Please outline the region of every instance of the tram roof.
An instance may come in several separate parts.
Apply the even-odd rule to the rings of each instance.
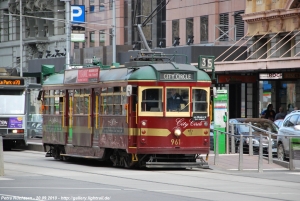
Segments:
[[[143,80],[158,80],[159,72],[197,72],[197,76],[196,80],[201,81],[211,81],[211,80],[208,74],[192,65],[187,64],[171,63],[158,63],[154,64],[150,64],[142,66],[134,67],[123,67],[119,68],[101,69],[100,70],[99,80],[102,82],[116,81]],[[64,83],[64,74],[53,74],[44,81],[43,85],[55,85]]]
[[[59,74],[54,74],[48,77],[47,78],[43,83],[43,85],[50,85],[63,84],[64,76],[65,75],[61,73]]]

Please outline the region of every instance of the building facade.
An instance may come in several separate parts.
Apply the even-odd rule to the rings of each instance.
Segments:
[[[232,61],[217,60],[216,65],[216,70],[219,74],[219,78],[218,82],[228,84],[231,92],[236,91],[236,94],[241,94],[241,96],[230,96],[231,113],[241,113],[243,117],[258,117],[260,112],[266,109],[267,105],[272,103],[277,113],[279,107],[283,107],[287,114],[296,107],[300,106],[300,38],[299,26],[300,3],[298,0],[247,0],[245,12],[242,16],[248,28],[245,37],[247,44],[247,56],[246,60]]]
[[[217,76],[215,82],[216,86],[225,86],[229,93],[229,117],[258,117],[260,112],[269,103],[273,103],[276,109],[280,106],[287,108],[288,104],[300,106],[299,92],[298,67],[299,38],[298,34],[299,20],[299,6],[297,0],[173,0],[72,0],[70,5],[85,5],[85,24],[72,24],[72,34],[84,34],[84,42],[71,42],[71,63],[75,65],[89,64],[95,56],[105,64],[110,65],[113,61],[113,51],[115,47],[117,54],[116,61],[122,64],[137,53],[133,49],[137,50],[145,48],[136,29],[136,24],[142,24],[144,34],[151,50],[169,53],[187,54],[188,62],[196,63],[200,54],[214,55],[216,59],[215,63]],[[66,5],[64,1],[56,0],[30,0],[22,1],[23,20],[22,27],[23,52],[20,54],[20,8],[18,0],[0,0],[0,7],[0,38],[0,58],[2,62],[1,66],[19,69],[21,54],[22,60],[23,72],[38,72],[43,64],[55,64],[57,72],[65,68],[66,40],[73,40],[66,35]],[[113,3],[115,3],[115,34],[113,30]],[[116,40],[116,47],[113,46],[113,36]]]

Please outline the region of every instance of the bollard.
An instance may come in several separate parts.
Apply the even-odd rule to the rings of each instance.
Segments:
[[[243,170],[243,135],[240,135],[240,139],[239,150],[239,159],[238,170],[241,171]]]
[[[219,132],[220,131],[216,130],[216,137],[215,150],[214,165],[217,165],[219,160],[219,144],[218,140],[219,136]]]
[[[3,143],[2,136],[0,136],[0,176],[4,176],[4,166],[3,151]]]
[[[262,134],[260,134],[260,138],[259,149],[259,153],[258,168],[258,172],[261,173],[263,172],[263,152],[262,154],[263,150],[262,143],[263,138]]]
[[[269,140],[268,143],[268,164],[272,164],[273,162],[273,157],[272,146],[272,142],[271,133],[268,133]]]
[[[235,152],[235,143],[234,128],[234,124],[231,124],[231,153],[234,154]]]
[[[294,170],[295,169],[293,163],[293,158],[292,143],[292,139],[293,138],[289,137],[289,170]]]
[[[226,136],[226,154],[229,154],[229,139],[228,130],[229,130],[228,128],[225,134]]]
[[[253,156],[253,148],[252,133],[252,126],[250,121],[249,124],[249,156]]]

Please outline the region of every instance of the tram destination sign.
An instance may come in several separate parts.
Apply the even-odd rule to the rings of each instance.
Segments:
[[[165,81],[194,81],[195,79],[195,73],[193,72],[160,72],[160,80]]]
[[[21,86],[19,85],[24,85],[24,79],[10,79],[12,78],[6,79],[0,78],[0,85],[16,85]]]

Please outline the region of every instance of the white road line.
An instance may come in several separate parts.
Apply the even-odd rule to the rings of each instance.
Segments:
[[[58,187],[0,187],[0,189],[47,189],[64,190],[114,190],[114,191],[118,190],[122,190],[123,189],[109,188],[75,188],[67,187],[69,188],[65,187],[66,188]]]
[[[15,179],[8,178],[4,178],[0,177],[0,180],[13,180]]]
[[[264,171],[268,171],[277,170],[275,171],[282,170],[288,170],[285,168],[275,168],[273,169],[263,169]],[[255,170],[258,171],[258,169],[243,169],[243,171],[251,171]],[[228,169],[226,170],[236,171],[239,169]]]

